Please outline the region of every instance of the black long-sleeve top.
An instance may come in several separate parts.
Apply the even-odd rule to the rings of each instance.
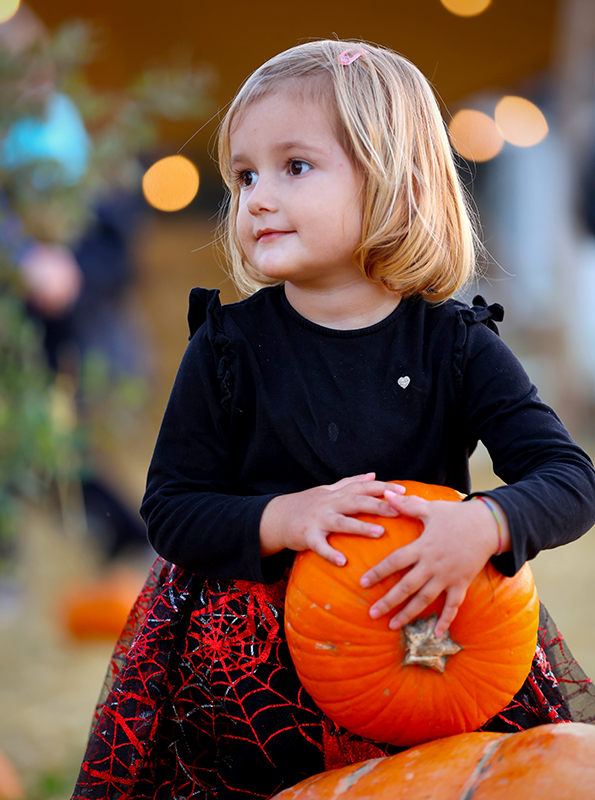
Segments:
[[[541,402],[524,369],[498,335],[494,320],[503,317],[500,306],[486,307],[480,297],[473,308],[453,300],[436,306],[422,299],[404,299],[387,318],[367,328],[335,331],[306,320],[291,307],[281,286],[264,289],[240,303],[220,306],[217,290],[195,289],[191,292],[189,317],[191,339],[179,369],[154,450],[141,511],[154,549],[167,560],[207,577],[264,581],[276,579],[295,554],[287,551],[261,559],[258,528],[264,507],[274,496],[334,482],[349,475],[375,471],[379,480],[414,480],[450,486],[466,494],[471,492],[468,459],[480,439],[488,449],[497,475],[507,484],[485,493],[498,500],[508,518],[514,550],[494,559],[495,566],[509,576],[540,551],[578,538],[595,522],[595,473],[590,459],[572,439],[550,407]]]

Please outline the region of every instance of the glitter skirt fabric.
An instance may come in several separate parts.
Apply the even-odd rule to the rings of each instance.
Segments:
[[[73,799],[92,798],[96,800],[183,800],[245,800],[269,797],[317,772],[397,752],[400,748],[366,740],[334,724],[317,707],[298,681],[284,636],[283,613],[286,579],[273,584],[205,579],[158,559],[133,609],[112,658]],[[483,726],[482,730],[513,732],[546,723],[595,722],[595,689],[574,660],[555,626],[542,607],[537,650],[528,679],[509,705]]]

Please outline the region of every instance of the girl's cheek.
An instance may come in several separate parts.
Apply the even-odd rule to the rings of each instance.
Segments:
[[[240,235],[244,227],[245,223],[246,210],[241,204],[238,209],[235,221],[236,232]]]
[[[239,209],[236,219],[236,233],[244,251],[249,248],[251,243],[249,235],[250,231],[247,225],[248,222],[246,218],[247,215],[245,210]]]

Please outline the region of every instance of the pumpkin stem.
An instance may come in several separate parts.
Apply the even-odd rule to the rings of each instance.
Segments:
[[[403,665],[417,665],[431,668],[441,673],[445,672],[446,662],[449,656],[457,653],[463,649],[460,645],[451,640],[448,630],[439,639],[435,635],[435,625],[438,618],[435,614],[426,619],[419,619],[402,627],[406,652],[403,661]]]

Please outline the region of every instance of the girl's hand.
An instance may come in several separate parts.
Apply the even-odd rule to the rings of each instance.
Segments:
[[[330,562],[342,566],[347,562],[345,556],[327,543],[329,533],[337,532],[355,534],[377,538],[385,532],[382,526],[361,521],[351,516],[363,513],[394,517],[399,513],[381,498],[389,489],[396,496],[405,489],[397,485],[375,480],[375,473],[368,473],[343,479],[331,485],[324,485],[300,492],[275,497],[266,506],[262,516],[260,528],[261,555],[267,556],[286,548],[297,551],[311,549]]]
[[[487,506],[479,500],[461,503],[445,501],[429,501],[413,496],[404,497],[394,493],[391,488],[385,495],[389,505],[397,512],[422,520],[425,530],[417,540],[396,550],[362,576],[361,586],[368,588],[394,572],[410,567],[405,576],[370,609],[370,615],[374,618],[380,617],[408,598],[409,602],[390,620],[390,627],[397,630],[417,616],[444,591],[446,599],[443,611],[435,627],[436,637],[441,636],[453,621],[471,583],[499,547],[497,523]],[[503,550],[510,550],[510,538],[506,517],[501,507],[497,506],[501,523]]]

